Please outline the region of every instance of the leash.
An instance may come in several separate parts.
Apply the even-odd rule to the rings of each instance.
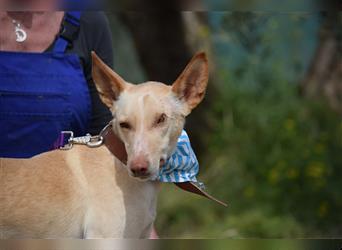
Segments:
[[[79,137],[74,137],[74,133],[71,131],[62,131],[61,134],[60,139],[56,145],[58,149],[63,150],[70,150],[75,144],[82,145],[92,148],[101,147],[99,146],[105,145],[112,154],[119,159],[122,163],[126,164],[127,158],[127,154],[123,143],[114,133],[110,133],[112,130],[112,122],[109,122],[101,131],[98,135],[93,136],[89,134]],[[223,206],[227,207],[227,204],[217,199],[211,195],[204,191],[205,189],[204,185],[199,185],[194,182],[188,181],[186,182],[174,182],[175,185],[183,190],[202,196]],[[69,137],[65,143],[67,136]]]

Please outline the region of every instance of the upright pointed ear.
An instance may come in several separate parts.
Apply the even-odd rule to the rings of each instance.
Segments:
[[[208,81],[209,74],[208,65],[208,61],[205,53],[202,52],[195,55],[188,64],[184,70],[172,86],[172,90],[181,101],[186,105],[185,110],[185,115],[188,115],[202,100],[205,94],[206,89]]]
[[[109,67],[98,57],[94,51],[91,52],[92,60],[92,76],[100,97],[103,103],[111,109],[115,100],[116,101],[121,93],[125,88],[126,84],[124,80]]]

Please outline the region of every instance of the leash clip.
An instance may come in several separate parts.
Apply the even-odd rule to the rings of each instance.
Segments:
[[[68,150],[72,148],[74,144],[85,145],[91,148],[93,148],[98,147],[102,145],[104,141],[104,139],[101,135],[91,136],[89,133],[84,136],[78,137],[74,137],[74,133],[71,131],[62,131],[61,133],[64,135],[69,135],[68,143],[63,146],[60,147],[61,150]]]
[[[92,136],[89,134],[87,134],[86,137],[89,136],[89,141],[86,142],[86,145],[91,148],[93,148],[101,146],[104,142],[104,138],[100,135]]]
[[[74,144],[85,145],[91,148],[95,148],[100,146],[104,144],[104,137],[107,135],[108,131],[112,126],[112,122],[109,122],[101,131],[99,135],[98,135],[93,136],[89,133],[84,136],[78,137],[74,137],[74,135],[73,131],[61,131],[61,136],[62,140],[68,136],[70,137],[65,145],[58,146],[55,148],[58,148],[62,150],[68,150],[72,148]],[[59,142],[62,143],[64,142]]]

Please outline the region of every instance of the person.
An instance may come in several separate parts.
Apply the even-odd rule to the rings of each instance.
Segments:
[[[90,53],[93,49],[109,66],[113,67],[112,48],[112,40],[107,19],[102,12],[69,13],[59,12],[0,12],[0,24],[2,28],[0,35],[0,52],[1,111],[1,132],[6,140],[1,143],[0,150],[2,157],[27,158],[49,150],[62,130],[72,130],[77,135],[82,135],[87,133],[96,134],[110,121],[111,115],[109,111],[100,100],[91,76],[91,64]],[[16,152],[11,152],[12,148],[17,148]],[[21,41],[23,35],[27,37]],[[38,146],[33,146],[33,142]]]
[[[109,111],[100,100],[91,75],[91,51],[95,51],[108,66],[113,67],[113,60],[112,37],[107,18],[103,12],[71,12],[55,11],[51,12],[39,11],[9,12],[3,10],[0,14],[0,133],[1,138],[0,147],[0,157],[23,158],[28,158],[53,149],[60,137],[61,131],[68,130],[73,131],[77,137],[89,133],[95,135],[112,119]],[[161,169],[161,173],[158,180],[164,182],[172,182],[195,181],[198,170],[198,162],[194,153],[191,148],[187,134],[183,131],[176,151],[167,161]]]

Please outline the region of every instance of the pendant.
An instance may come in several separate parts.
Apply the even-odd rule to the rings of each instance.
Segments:
[[[15,27],[16,41],[20,43],[25,41],[27,37],[27,36],[26,32],[22,29],[21,30],[20,25],[19,25]]]

